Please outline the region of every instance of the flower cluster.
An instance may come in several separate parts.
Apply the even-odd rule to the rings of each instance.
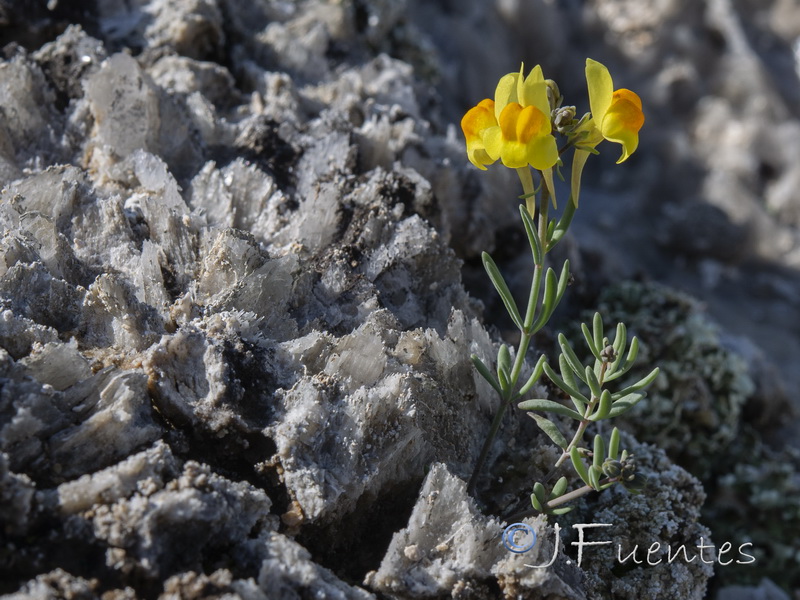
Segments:
[[[494,100],[484,99],[466,113],[461,122],[466,142],[469,160],[481,170],[499,159],[506,167],[518,169],[529,165],[540,172],[550,169],[559,162],[559,152],[553,130],[567,134],[569,144],[580,150],[591,150],[605,139],[622,145],[622,154],[618,162],[624,162],[638,147],[638,133],[644,122],[641,100],[637,94],[627,89],[614,90],[612,79],[607,68],[597,61],[587,59],[585,69],[591,112],[570,128],[565,121],[572,121],[574,107],[561,108],[555,104],[560,101],[555,84],[544,79],[541,67],[537,65],[526,78],[521,67],[520,73],[510,73],[501,78],[496,88]]]

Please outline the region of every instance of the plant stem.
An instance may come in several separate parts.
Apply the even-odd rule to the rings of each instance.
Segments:
[[[543,507],[545,511],[556,508],[561,505],[581,497],[586,494],[596,490],[587,484],[583,486],[567,493],[544,504]],[[511,515],[504,519],[508,522],[515,522],[538,513],[536,510],[531,508]],[[599,482],[599,486],[603,486],[607,484],[615,483],[620,480],[619,476],[614,478],[607,478]]]
[[[555,471],[570,455],[571,449],[580,442],[588,426],[591,422],[588,417],[592,414],[599,398],[593,395],[587,407],[582,420],[573,438],[555,464],[551,473]],[[608,363],[603,361],[601,368],[600,375],[598,378],[601,388],[603,385],[605,375]]]
[[[512,369],[509,375],[509,387],[501,399],[501,403],[496,412],[467,486],[467,493],[473,496],[479,475],[487,458],[493,441],[499,429],[505,412],[514,397],[514,390],[517,385],[533,333],[530,329],[534,319],[536,308],[538,304],[543,272],[544,256],[546,252],[547,218],[549,203],[549,193],[543,184],[538,214],[538,235],[542,249],[542,257],[541,264],[534,264],[534,273],[523,327],[520,331],[520,339]],[[517,170],[526,198],[526,209],[531,213],[531,207],[535,207],[535,191],[529,166]]]

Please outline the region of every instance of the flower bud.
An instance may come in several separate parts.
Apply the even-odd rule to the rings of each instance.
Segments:
[[[613,362],[616,358],[616,352],[612,345],[606,345],[601,352],[601,357],[603,361],[608,363]]]
[[[547,98],[549,102],[550,106],[551,112],[554,111],[560,107],[563,100],[556,82],[550,79],[545,80],[547,88]]]
[[[619,477],[622,471],[622,463],[617,460],[607,459],[602,465],[602,469],[605,475],[610,478],[614,478]]]
[[[564,133],[572,127],[576,111],[575,106],[564,107],[555,109],[553,113],[553,125],[559,133]]]

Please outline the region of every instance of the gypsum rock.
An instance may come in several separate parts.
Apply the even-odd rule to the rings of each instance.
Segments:
[[[34,579],[25,583],[18,592],[2,596],[8,600],[49,600],[53,598],[68,598],[72,600],[97,600],[97,580],[88,580],[81,577],[76,577],[59,568],[50,572],[39,575]]]
[[[173,172],[185,174],[197,167],[200,160],[198,146],[192,136],[191,121],[184,106],[165,94],[142,70],[133,58],[124,54],[115,54],[104,61],[99,69],[84,80],[85,98],[94,121],[94,131],[87,152],[90,156],[90,164],[102,172],[105,163],[128,157],[138,150],[147,150],[161,157],[170,165]]]
[[[262,492],[244,483],[234,483],[215,474],[206,466],[189,461],[182,467],[165,444],[158,442],[151,449],[133,456],[116,466],[59,486],[55,496],[61,511],[70,516],[73,531],[82,531],[81,522],[89,523],[95,537],[107,542],[106,560],[111,569],[133,569],[154,582],[181,566],[191,566],[212,556],[220,549],[239,564],[239,570],[251,564],[256,578],[234,579],[229,570],[219,570],[207,577],[198,571],[185,571],[165,579],[163,598],[182,590],[186,594],[198,586],[230,587],[230,592],[245,598],[302,597],[309,589],[336,598],[372,598],[370,594],[342,582],[329,571],[312,562],[306,549],[274,530],[277,519],[269,514],[270,500]]]
[[[22,52],[18,52],[10,59],[0,64],[0,114],[2,121],[0,128],[0,175],[5,183],[19,176],[21,168],[39,166],[51,164],[61,158],[59,139],[63,130],[63,122],[54,107],[55,98],[38,66]]]
[[[564,564],[563,555],[552,568],[544,569],[529,568],[526,564],[548,564],[554,552],[552,535],[543,519],[528,520],[528,524],[536,531],[538,542],[530,552],[523,554],[510,553],[500,542],[504,526],[499,520],[482,515],[466,492],[466,482],[453,475],[442,463],[434,463],[426,478],[406,528],[395,534],[379,569],[368,574],[364,584],[394,598],[437,598],[447,595],[457,598],[494,598],[494,592],[487,582],[494,581],[505,597],[568,598],[585,598],[582,592],[566,583],[558,573],[571,569]]]
[[[146,389],[146,378],[140,373],[123,371],[110,367],[92,374],[88,364],[74,346],[51,343],[39,349],[34,347],[32,354],[16,364],[4,351],[0,355],[3,365],[1,401],[3,414],[8,416],[0,430],[0,447],[10,455],[12,471],[26,473],[43,482],[75,477],[115,463],[140,447],[149,444],[162,435],[162,429],[155,423]]]
[[[246,544],[250,533],[270,523],[269,509],[272,503],[264,493],[245,483],[234,483],[214,473],[206,466],[190,461],[182,466],[167,446],[160,442],[152,448],[95,474],[60,485],[51,499],[67,517],[68,534],[79,539],[86,535],[102,542],[105,548],[106,566],[112,570],[135,571],[153,583],[185,567],[194,567],[217,548]]]

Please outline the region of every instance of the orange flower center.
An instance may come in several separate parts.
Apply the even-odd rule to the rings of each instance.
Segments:
[[[515,101],[507,105],[501,113],[499,121],[503,136],[508,141],[516,141],[526,144],[533,138],[549,133],[549,119],[537,108],[533,106],[523,107]]]

